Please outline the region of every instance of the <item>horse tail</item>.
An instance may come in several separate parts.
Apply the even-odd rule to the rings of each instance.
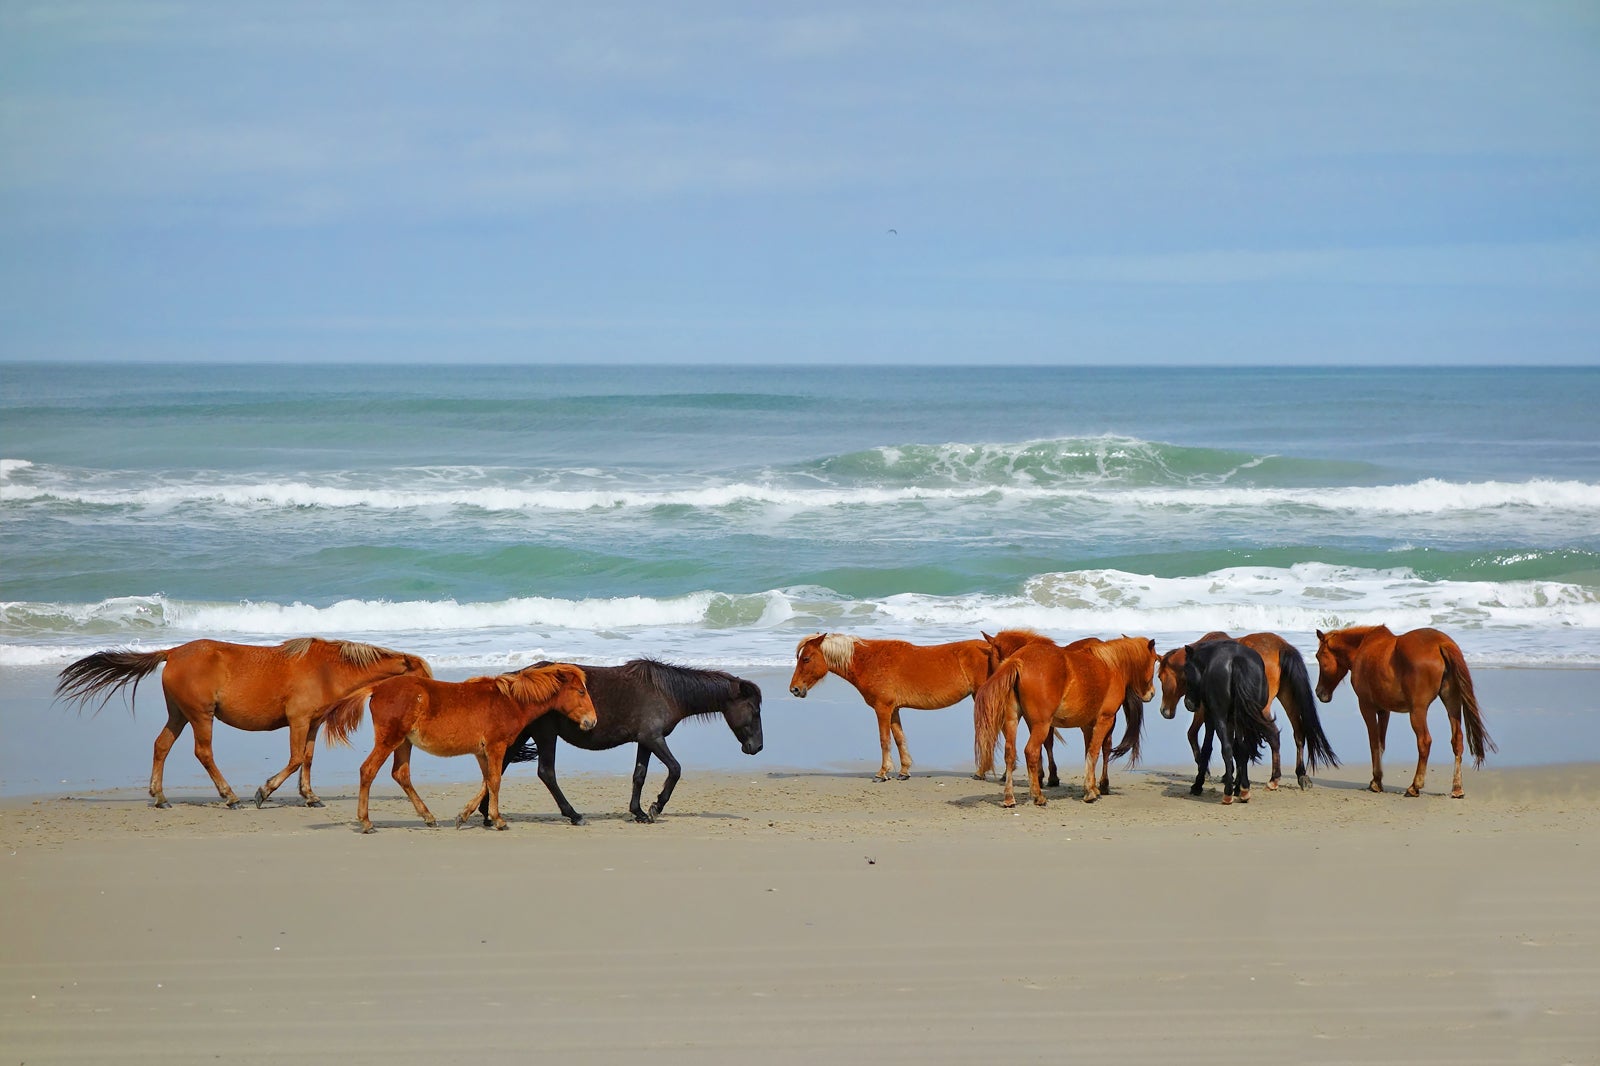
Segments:
[[[538,757],[538,749],[536,741],[531,736],[524,739],[521,743],[507,749],[505,760],[505,765],[535,761]]]
[[[351,733],[360,725],[367,699],[374,685],[369,685],[358,689],[335,703],[330,707],[323,720],[323,728],[327,746],[348,746]]]
[[[1018,712],[1016,688],[1021,669],[1014,660],[1007,659],[974,694],[974,718],[975,736],[974,743],[975,771],[978,777],[985,777],[993,767],[996,748],[1004,715],[1009,714],[1015,717]]]
[[[1318,766],[1334,767],[1340,764],[1320,721],[1304,661],[1299,651],[1285,642],[1279,653],[1279,700],[1287,692],[1297,714],[1305,744],[1308,771],[1314,772]]]
[[[122,651],[97,652],[74,662],[61,671],[55,691],[55,698],[82,707],[91,697],[104,690],[105,694],[95,712],[101,710],[114,693],[131,683],[133,687],[129,694],[130,711],[140,681],[166,661],[173,648],[146,652]]]
[[[1458,646],[1452,640],[1446,639],[1440,643],[1440,649],[1445,661],[1447,682],[1453,683],[1460,698],[1463,712],[1462,716],[1468,747],[1474,758],[1474,766],[1481,768],[1487,753],[1497,751],[1497,746],[1488,734],[1476,699],[1470,672]]]
[[[1263,745],[1271,739],[1276,727],[1266,715],[1268,696],[1264,673],[1251,669],[1242,669],[1236,660],[1229,671],[1231,682],[1230,709],[1235,735],[1235,748],[1248,754],[1249,761],[1254,762],[1260,758]]]
[[[1126,694],[1123,708],[1127,721],[1126,731],[1121,741],[1114,746],[1110,754],[1113,759],[1127,755],[1129,767],[1137,766],[1140,758],[1140,745],[1142,737],[1144,704],[1132,692]]]

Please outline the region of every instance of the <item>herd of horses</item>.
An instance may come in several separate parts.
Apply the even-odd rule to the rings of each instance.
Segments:
[[[168,720],[155,741],[149,789],[155,807],[168,807],[162,782],[166,756],[185,728],[193,728],[195,754],[229,808],[241,802],[213,760],[212,739],[215,722],[250,731],[289,729],[289,760],[253,796],[258,808],[296,771],[305,805],[322,806],[311,785],[312,757],[321,730],[329,744],[346,744],[366,713],[373,720],[374,748],[361,765],[357,819],[368,833],[370,788],[384,761],[426,825],[437,822],[409,779],[412,748],[438,756],[475,756],[484,783],[456,818],[458,827],[478,813],[487,827],[507,828],[498,804],[503,773],[512,763],[537,761],[537,773],[566,819],[584,823],[559,787],[554,768],[558,738],[587,751],[637,745],[629,811],[638,822],[655,822],[670,798],[682,772],[666,738],[687,717],[721,716],[747,755],[762,751],[761,691],[755,683],[732,674],[640,658],[615,668],[544,661],[510,672],[453,682],[438,680],[420,656],[363,643],[303,637],[270,647],[199,640],[161,651],[97,651],[62,670],[55,696],[80,708],[98,695],[99,707],[127,685],[130,705],[141,681],[160,667]],[[1084,638],[1064,646],[1032,630],[1009,630],[934,646],[819,632],[799,641],[789,692],[801,698],[830,672],[854,686],[877,717],[881,759],[874,781],[889,780],[895,748],[902,781],[913,767],[900,716],[902,709],[943,709],[971,696],[974,709],[974,777],[986,780],[1002,742],[1003,806],[1013,807],[1018,728],[1027,728],[1022,753],[1033,803],[1046,805],[1045,788],[1059,785],[1053,746],[1061,729],[1081,729],[1085,747],[1084,802],[1110,791],[1108,763],[1117,757],[1139,760],[1144,708],[1160,685],[1162,716],[1171,719],[1181,698],[1194,719],[1187,733],[1198,771],[1190,793],[1201,796],[1215,742],[1223,763],[1223,804],[1250,801],[1249,765],[1271,748],[1270,790],[1280,782],[1279,731],[1270,707],[1280,703],[1294,732],[1297,784],[1306,789],[1317,767],[1339,764],[1318,717],[1306,665],[1297,649],[1273,633],[1237,638],[1217,631],[1162,654],[1149,637]],[[1326,703],[1348,673],[1367,729],[1372,757],[1371,791],[1382,792],[1382,758],[1391,714],[1409,716],[1418,745],[1418,765],[1406,796],[1421,794],[1431,745],[1426,712],[1436,697],[1447,708],[1455,763],[1451,795],[1460,799],[1463,749],[1480,765],[1495,746],[1486,731],[1466,663],[1456,642],[1435,628],[1396,635],[1381,625],[1318,632],[1316,699]],[[651,756],[668,769],[663,789],[646,810],[641,801]],[[1120,741],[1112,738],[1119,711],[1126,725]]]

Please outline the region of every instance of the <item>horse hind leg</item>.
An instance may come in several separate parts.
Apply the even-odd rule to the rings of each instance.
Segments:
[[[310,723],[307,733],[300,773],[299,792],[307,807],[317,808],[324,807],[323,803],[313,790],[311,782],[311,769],[316,743],[322,720],[318,719]]]
[[[1209,760],[1211,756],[1215,733],[1214,727],[1206,721],[1203,742],[1197,750],[1196,758],[1197,770],[1197,776],[1190,790],[1192,796],[1202,796],[1203,787],[1208,775]]]
[[[1451,743],[1454,761],[1451,797],[1457,799],[1464,798],[1461,774],[1462,761],[1465,748],[1465,737],[1463,719],[1463,706],[1459,693],[1448,678],[1441,691],[1441,697],[1445,705],[1451,730]]]
[[[187,718],[178,710],[169,704],[169,715],[167,723],[159,734],[154,744],[149,793],[156,808],[167,809],[172,805],[164,797],[164,763],[172,747],[188,724]]]
[[[191,722],[195,737],[195,755],[210,776],[221,797],[229,809],[240,807],[241,802],[217,766],[213,757],[212,742],[214,719],[213,714],[209,712],[198,716]]]
[[[1279,731],[1274,728],[1270,736],[1271,770],[1267,786],[1268,791],[1276,791],[1280,788],[1281,770],[1280,737]],[[1268,706],[1261,712],[1261,716],[1269,722],[1272,722],[1271,706],[1269,701]]]
[[[1411,723],[1417,740],[1418,760],[1412,784],[1405,792],[1406,797],[1416,798],[1420,795],[1425,782],[1428,760],[1431,750],[1431,735],[1426,722],[1427,706],[1410,714]]]

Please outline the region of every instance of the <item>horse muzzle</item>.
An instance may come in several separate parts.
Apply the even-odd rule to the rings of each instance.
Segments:
[[[761,752],[764,746],[761,740],[747,740],[742,743],[741,747],[744,754],[753,756]]]
[[[596,715],[590,714],[579,721],[579,728],[585,732],[593,730],[596,726],[598,720]]]
[[[789,690],[792,695],[797,698],[805,698],[809,689],[796,685],[792,685]]]
[[[1175,718],[1176,708],[1176,704],[1169,706],[1164,704],[1159,711],[1164,719],[1171,720]]]

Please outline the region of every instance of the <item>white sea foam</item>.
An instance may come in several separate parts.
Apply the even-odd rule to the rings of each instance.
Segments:
[[[16,472],[32,468],[34,465],[31,461],[19,459],[0,459],[0,481],[7,480]]]

